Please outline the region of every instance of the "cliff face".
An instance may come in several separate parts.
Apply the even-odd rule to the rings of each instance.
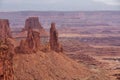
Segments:
[[[14,80],[13,74],[14,76],[13,67],[13,62],[14,50],[13,52],[14,48],[12,47],[14,47],[9,41],[4,44],[0,46],[0,65],[1,63],[0,68],[1,68],[0,73],[1,71],[0,76],[0,80]]]
[[[0,19],[0,39],[3,41],[5,41],[5,37],[6,38],[12,37],[11,32],[9,25],[9,21],[6,19]]]
[[[3,76],[4,76],[4,80],[14,80],[14,70],[13,69],[14,46],[9,39],[6,40],[5,45],[6,45],[6,47],[3,47],[2,55],[1,56],[2,56],[2,60],[3,60]],[[2,55],[3,55],[3,56]]]
[[[11,41],[10,38],[12,37],[9,25],[9,21],[5,19],[0,19],[0,80],[14,80],[13,74],[14,76],[13,67],[13,62],[14,50],[14,46]]]
[[[51,23],[50,34],[50,46],[51,50],[58,52],[62,52],[63,51],[62,47],[61,47],[59,42],[58,39],[58,31],[56,30],[55,23]]]

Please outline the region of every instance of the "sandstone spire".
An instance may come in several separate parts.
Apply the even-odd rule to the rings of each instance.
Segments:
[[[3,41],[5,41],[5,38],[9,38],[12,37],[9,25],[9,21],[6,19],[0,19],[0,39]]]
[[[20,45],[17,49],[18,52],[23,53],[32,53],[32,52],[37,50],[41,48],[40,37],[40,33],[32,30],[33,29],[29,28],[28,31],[26,40],[21,40]]]
[[[50,46],[51,50],[58,52],[61,52],[62,50],[62,48],[59,43],[58,38],[58,31],[56,30],[55,23],[51,23],[50,34]]]
[[[26,42],[29,48],[32,49],[38,49],[40,46],[40,33],[35,31],[34,31],[30,28],[28,31]]]

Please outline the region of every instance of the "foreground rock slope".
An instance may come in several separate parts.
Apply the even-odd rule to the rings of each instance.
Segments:
[[[55,52],[50,52],[46,53],[39,51],[37,53],[31,54],[18,54],[14,57],[15,79],[16,80],[109,80],[109,78],[108,78],[102,74],[98,74],[91,71],[82,64],[78,63],[64,55],[65,54],[60,54],[59,52],[59,54]]]

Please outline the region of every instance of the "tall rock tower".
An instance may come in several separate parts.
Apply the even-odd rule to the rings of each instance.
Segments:
[[[35,31],[32,30],[34,29],[29,28],[27,32],[27,36],[26,40],[21,40],[20,45],[21,46],[18,46],[16,50],[18,51],[16,52],[23,53],[33,53],[34,50],[34,52],[40,49],[41,47],[40,34],[39,32]]]
[[[29,49],[34,49],[32,50],[39,49],[41,44],[40,41],[40,33],[35,31],[34,32],[31,28],[28,30],[27,39],[26,37],[26,42],[28,46]]]
[[[14,46],[15,45],[11,44],[11,42],[9,38],[12,36],[11,33],[9,25],[9,21],[5,19],[0,19],[0,80],[14,80],[13,73],[14,75],[13,68],[13,62],[14,50]]]
[[[50,46],[51,50],[58,52],[62,52],[63,51],[62,48],[59,43],[58,38],[58,31],[56,30],[55,23],[51,23],[50,34]]]
[[[3,41],[5,41],[5,38],[9,38],[12,37],[11,32],[9,25],[9,21],[6,19],[0,19],[0,39]]]

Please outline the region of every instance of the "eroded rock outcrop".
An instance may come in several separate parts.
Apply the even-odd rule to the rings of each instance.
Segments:
[[[12,37],[11,32],[9,25],[9,21],[6,19],[0,19],[0,39],[3,41],[5,41],[5,37],[6,38]]]
[[[12,37],[12,36],[9,25],[9,21],[6,19],[0,19],[0,80],[14,80],[13,74],[14,76],[13,67],[13,63],[14,49],[14,45],[12,43],[10,38]]]
[[[28,32],[26,42],[27,43],[29,48],[32,49],[36,49],[40,48],[40,33],[32,30],[33,29],[29,29]]]
[[[17,35],[16,37],[27,37],[27,34],[26,33],[30,27],[32,30],[42,33],[39,35],[41,36],[48,36],[48,34],[43,27],[42,28],[40,21],[39,23],[39,18],[37,17],[28,17],[30,18],[26,19],[25,23],[25,27],[23,28],[22,32]],[[24,34],[24,35],[23,36],[23,34]]]
[[[14,46],[8,38],[7,40],[6,38],[5,43],[2,43],[1,41],[0,48],[0,80],[14,80],[14,75],[13,66],[13,62],[14,50]]]
[[[25,24],[25,29],[28,30],[29,28],[36,29],[43,29],[43,28],[39,22],[39,18],[37,17],[28,17],[30,18],[26,19]]]
[[[17,50],[18,51],[22,53],[31,53],[31,52],[39,50],[41,48],[40,37],[40,33],[36,31],[34,31],[30,28],[29,27],[26,40],[22,40],[20,43],[20,45]]]
[[[50,46],[51,50],[58,52],[62,52],[63,50],[63,49],[58,40],[58,31],[56,30],[55,23],[51,23],[50,34]]]

